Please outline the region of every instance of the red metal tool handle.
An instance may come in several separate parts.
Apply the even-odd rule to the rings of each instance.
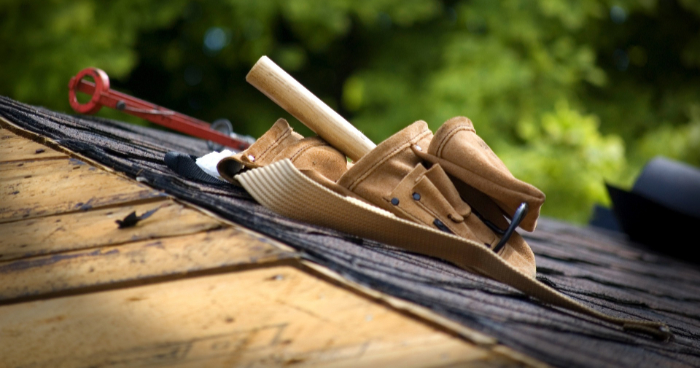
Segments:
[[[84,114],[95,114],[101,109],[102,105],[99,100],[104,92],[109,91],[110,86],[107,74],[102,70],[94,68],[86,68],[78,73],[75,77],[71,78],[69,85],[69,102],[72,108],[77,112]],[[92,92],[86,92],[83,88],[79,88],[80,91],[92,95],[90,101],[85,104],[81,104],[77,99],[76,92],[76,88],[83,83],[88,83],[81,80],[87,76],[91,76],[95,82],[92,86]]]
[[[93,114],[99,111],[101,107],[105,106],[119,110],[180,132],[211,141],[240,151],[245,149],[251,145],[248,141],[237,139],[211,129],[208,123],[116,91],[110,90],[109,78],[105,72],[96,68],[86,68],[70,79],[69,86],[69,102],[72,108],[77,112],[85,114]],[[76,91],[91,95],[90,102],[82,104],[77,100]],[[86,77],[93,77],[95,84],[82,79]]]

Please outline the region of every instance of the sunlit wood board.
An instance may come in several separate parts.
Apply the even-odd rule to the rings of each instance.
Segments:
[[[224,226],[222,222],[211,217],[177,203],[170,199],[160,198],[160,200],[139,204],[125,203],[115,207],[59,214],[31,219],[20,222],[0,223],[0,260],[10,260],[45,254],[59,253],[72,250],[87,249],[105,245],[118,244],[162,237],[189,234]],[[157,211],[141,222],[137,226],[119,229],[116,223],[133,212],[139,215],[153,210]]]
[[[63,158],[51,160],[0,162],[0,195],[3,199],[0,203],[0,223],[76,211],[81,211],[124,203],[142,201],[164,196],[164,194],[139,183],[133,182],[96,168],[74,158]]]
[[[86,250],[60,253],[47,256],[33,257],[0,263],[0,277],[4,281],[0,285],[0,302],[4,301],[25,300],[29,298],[50,294],[73,293],[82,289],[94,290],[117,287],[124,284],[148,282],[158,278],[170,278],[209,271],[224,272],[243,266],[248,266],[295,258],[296,254],[261,242],[248,233],[232,227],[220,230],[206,231],[191,235],[160,238]]]
[[[5,343],[0,345],[0,354],[9,365],[35,364],[56,367],[92,366],[126,367],[175,366],[181,367],[278,366],[287,365],[302,366],[317,365],[341,367],[405,367],[448,366],[460,363],[492,363],[497,366],[515,364],[512,359],[480,347],[470,346],[460,339],[418,322],[292,267],[280,266],[183,280],[0,308],[0,337]]]
[[[39,143],[29,141],[25,138],[19,136],[7,129],[0,129],[0,161],[5,162],[35,160],[54,158],[67,158],[66,154],[57,151]]]

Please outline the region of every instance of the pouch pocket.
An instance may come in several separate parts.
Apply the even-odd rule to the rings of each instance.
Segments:
[[[534,231],[545,196],[539,189],[514,177],[503,163],[480,137],[476,133],[471,121],[464,117],[456,117],[449,120],[439,128],[430,144],[428,151],[415,151],[417,155],[429,162],[441,165],[447,173],[490,197],[493,201],[510,219],[522,202],[526,202],[529,207],[529,211],[519,226],[528,231]]]
[[[462,201],[447,175],[439,165],[433,165],[429,170],[419,163],[396,187],[389,196],[384,197],[395,215],[416,222],[478,242],[490,247],[497,242],[496,235],[480,221],[472,216],[470,205]]]
[[[299,170],[314,171],[334,182],[347,171],[347,161],[344,155],[319,137],[311,137],[305,138],[294,132],[285,119],[279,119],[268,131],[246,150],[221,160],[217,166],[220,175],[230,182],[235,182],[233,176],[244,169],[251,169],[265,166],[283,159],[289,159]]]

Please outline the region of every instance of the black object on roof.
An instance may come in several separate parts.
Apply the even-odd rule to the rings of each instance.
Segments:
[[[606,186],[612,202],[614,214],[622,229],[632,241],[646,245],[658,251],[687,261],[700,263],[700,252],[696,252],[692,243],[694,238],[693,231],[700,228],[700,170],[688,165],[658,156],[647,164],[629,192],[608,184]]]

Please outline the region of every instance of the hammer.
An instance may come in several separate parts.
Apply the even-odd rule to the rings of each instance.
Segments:
[[[352,160],[356,161],[377,146],[360,131],[327,105],[266,56],[262,56],[256,63],[246,77],[246,80],[334,147],[342,152]]]

